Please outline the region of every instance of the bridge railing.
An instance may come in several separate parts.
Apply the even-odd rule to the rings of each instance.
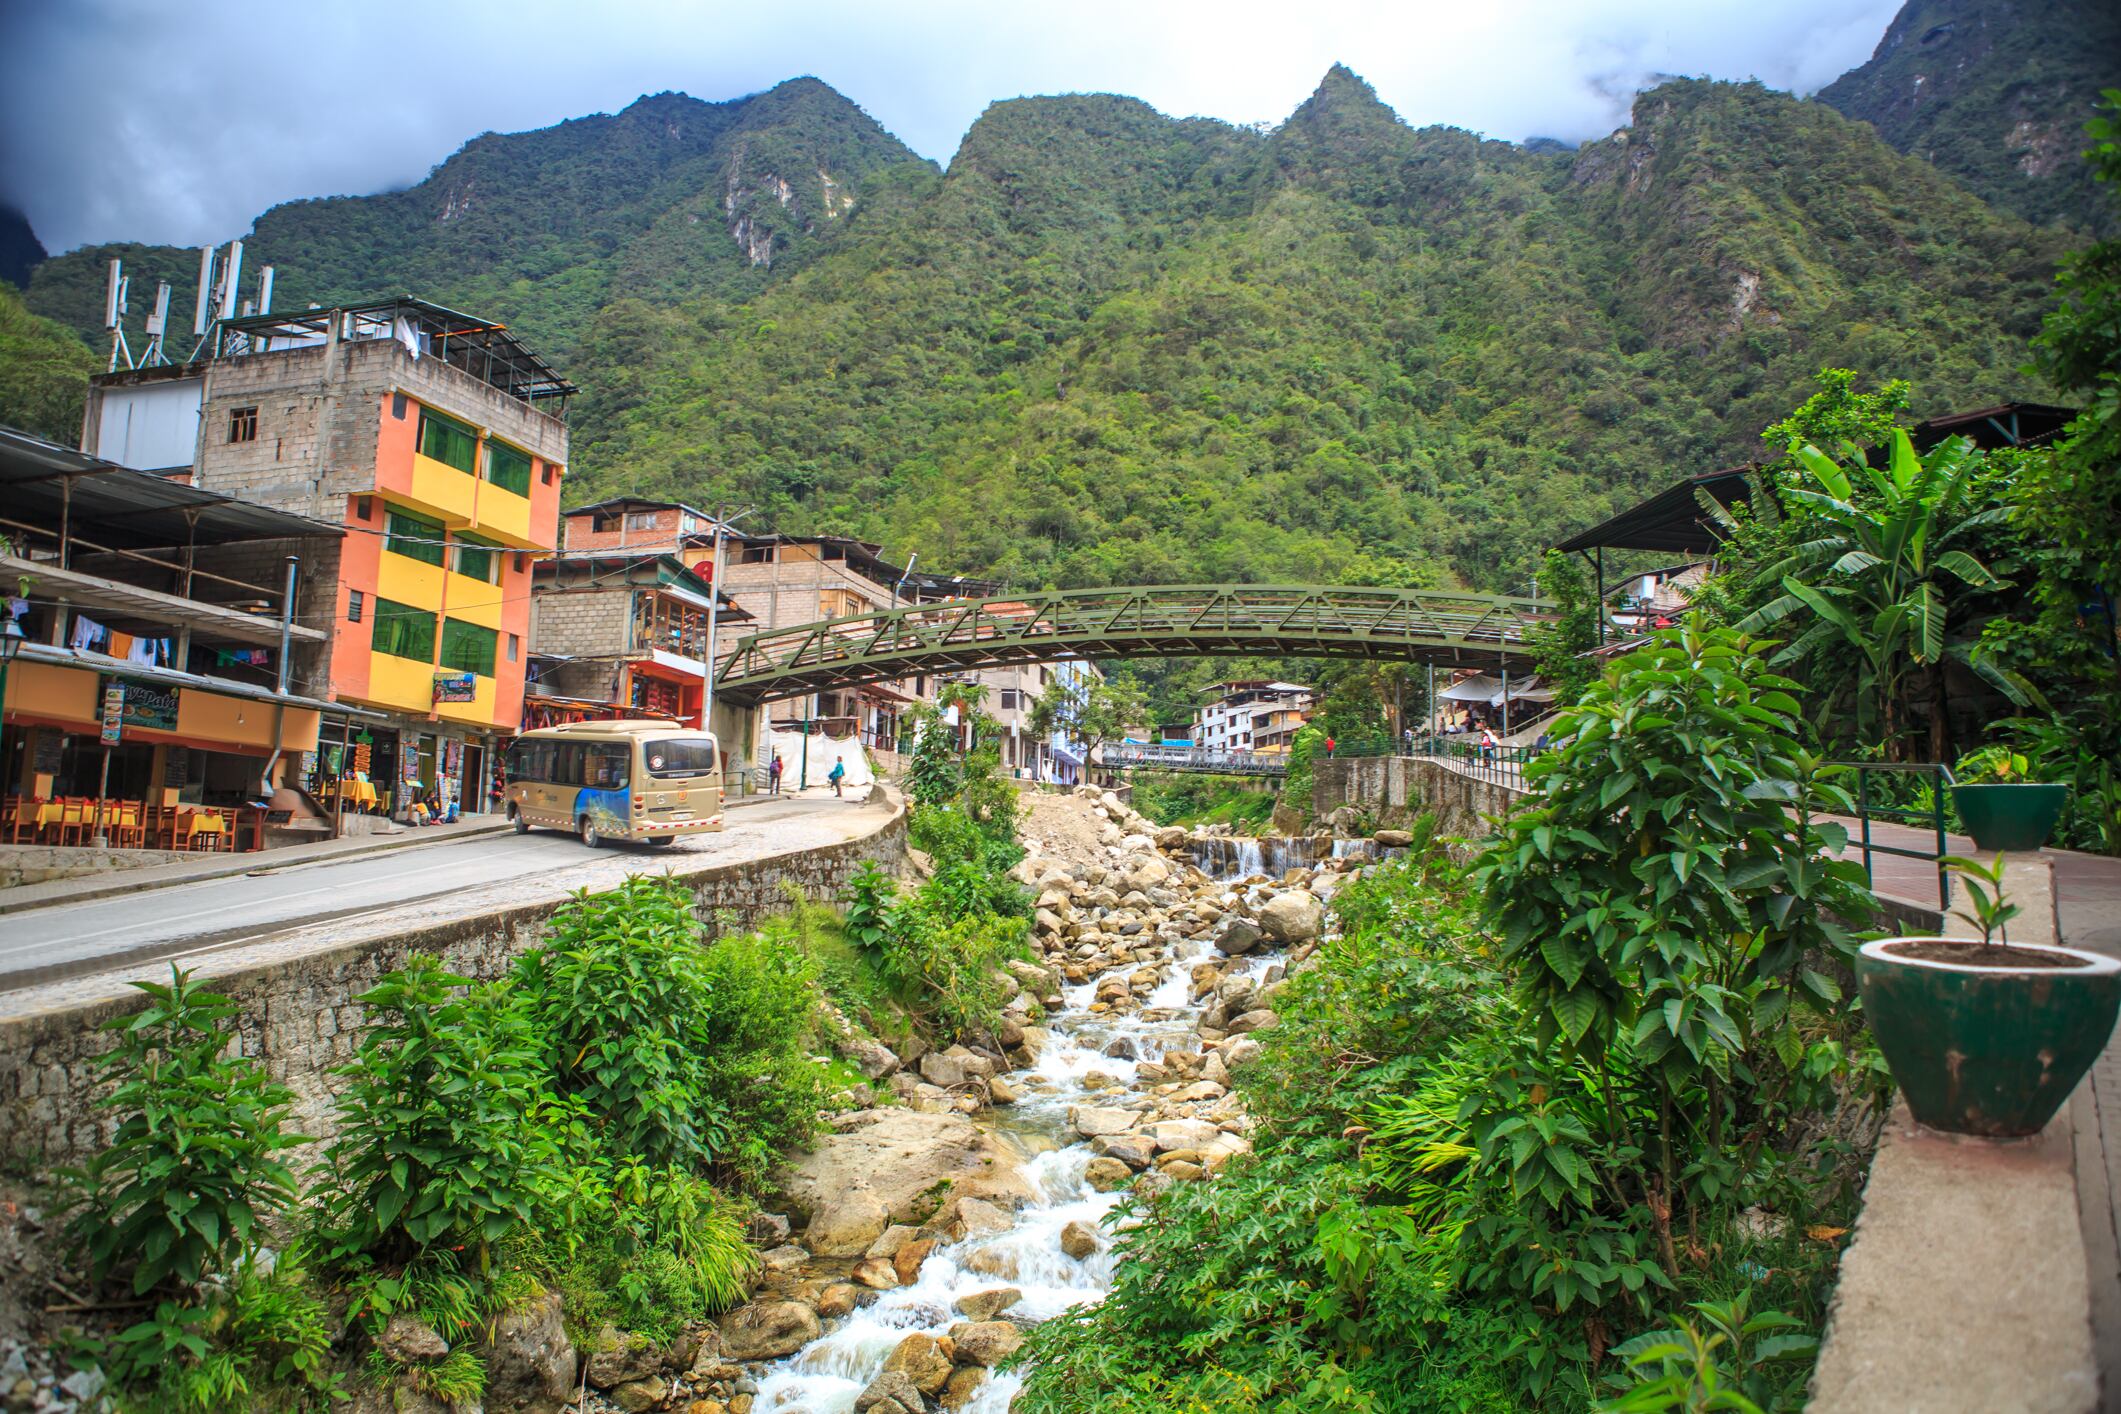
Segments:
[[[1440,761],[1459,773],[1519,791],[1525,791],[1524,767],[1551,748],[1534,745],[1484,747],[1476,739],[1443,735],[1417,738],[1409,754]]]
[[[1238,775],[1285,775],[1287,771],[1287,754],[1219,751],[1191,748],[1107,745],[1103,750],[1104,765],[1123,768],[1150,768]]]
[[[938,671],[1056,657],[1071,645],[1095,653],[1101,644],[1124,644],[1134,652],[1175,654],[1224,651],[1235,640],[1341,656],[1424,646],[1515,652],[1543,606],[1534,601],[1428,590],[1248,585],[1244,586],[1168,586],[1060,591],[949,601],[771,630],[744,637],[716,667],[717,685],[726,691],[766,690],[800,676],[815,684],[899,677],[908,666]]]

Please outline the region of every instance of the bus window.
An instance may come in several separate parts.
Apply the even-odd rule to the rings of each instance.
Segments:
[[[624,744],[593,743],[586,745],[583,784],[592,788],[615,789],[626,785],[629,772],[630,747]]]
[[[583,759],[584,747],[581,742],[554,742],[544,779],[555,784],[574,786],[583,784]]]
[[[688,777],[710,774],[716,769],[716,753],[714,739],[707,737],[674,737],[645,741],[642,746],[643,756],[650,774],[660,778]]]

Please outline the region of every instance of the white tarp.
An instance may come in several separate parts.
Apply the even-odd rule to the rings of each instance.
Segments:
[[[1441,700],[1486,704],[1494,702],[1501,690],[1501,682],[1498,676],[1477,675],[1464,681],[1439,691],[1437,695]]]
[[[806,739],[807,743],[807,785],[825,787],[834,764],[843,760],[846,767],[843,789],[866,787],[874,781],[874,772],[859,739],[852,735],[838,740],[820,733],[770,731],[768,764],[773,753],[778,753],[784,765],[782,791],[800,790],[806,782]],[[766,784],[763,770],[757,779],[761,788]]]
[[[1482,674],[1437,692],[1438,699],[1490,706],[1499,706],[1504,698],[1503,681],[1499,676]],[[1527,676],[1510,682],[1507,696],[1512,702],[1519,701],[1543,702],[1553,700],[1553,690],[1543,687],[1538,676]]]

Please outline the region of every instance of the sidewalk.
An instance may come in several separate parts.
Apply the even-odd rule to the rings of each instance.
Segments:
[[[334,862],[382,852],[453,842],[508,831],[509,823],[499,815],[468,815],[455,824],[420,827],[403,826],[391,834],[360,834],[261,851],[234,854],[214,853],[181,858],[170,863],[0,889],[0,914],[111,897],[123,894],[325,862]]]

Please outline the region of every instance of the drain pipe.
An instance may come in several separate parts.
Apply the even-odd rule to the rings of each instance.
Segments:
[[[260,775],[260,798],[270,801],[274,790],[272,775],[275,767],[283,754],[282,737],[290,673],[289,657],[293,612],[299,562],[298,556],[286,556],[287,567],[280,628],[275,692],[279,700],[275,702],[271,752]],[[262,847],[262,826],[260,840]]]

